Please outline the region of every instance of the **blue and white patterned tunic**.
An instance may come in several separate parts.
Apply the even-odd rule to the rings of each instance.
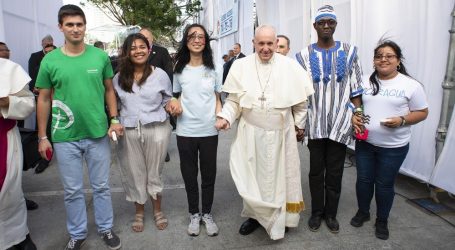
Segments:
[[[308,117],[307,121],[306,132],[310,139],[318,139],[327,138],[347,145],[351,143],[352,137],[352,128],[351,121],[352,111],[351,109],[352,105],[350,99],[362,94],[362,71],[357,52],[357,47],[336,40],[335,46],[329,49],[320,49],[315,42],[296,54],[296,58],[303,68],[309,72],[311,76],[315,93],[309,99]]]

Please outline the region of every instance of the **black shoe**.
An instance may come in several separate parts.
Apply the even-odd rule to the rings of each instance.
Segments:
[[[31,200],[27,199],[25,199],[26,203],[27,210],[35,210],[39,207],[37,203]]]
[[[64,250],[80,250],[84,244],[85,243],[85,239],[73,239],[71,238],[67,244]]]
[[[43,172],[49,165],[49,161],[42,159],[39,163],[35,169],[35,173],[38,174]]]
[[[239,233],[242,235],[248,235],[255,231],[260,225],[258,221],[254,219],[250,218],[249,218],[244,222],[243,222],[239,230]]]
[[[339,224],[337,220],[336,219],[336,218],[329,217],[325,219],[326,224],[328,228],[331,233],[338,233],[339,231]]]
[[[101,236],[107,246],[111,249],[115,250],[121,248],[121,241],[119,237],[111,230],[109,230],[107,231],[102,233]]]
[[[388,228],[387,221],[383,221],[383,220],[376,219],[375,228],[375,236],[380,239],[385,240],[387,240],[389,237],[389,232]]]
[[[165,159],[165,162],[169,162],[170,160],[170,156],[168,152]]]
[[[37,249],[36,246],[31,239],[29,234],[27,234],[25,240],[24,240],[18,244],[13,247],[12,249],[29,250],[35,250]]]
[[[364,224],[363,223],[370,220],[370,215],[369,213],[367,214],[360,211],[357,211],[356,215],[351,219],[350,224],[355,227],[360,227]]]
[[[316,215],[312,215],[309,220],[308,222],[308,226],[310,230],[310,231],[314,232],[318,231],[321,225],[322,221],[322,216]]]

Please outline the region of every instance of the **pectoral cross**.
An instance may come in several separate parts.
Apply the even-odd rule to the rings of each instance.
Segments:
[[[262,96],[257,99],[260,101],[261,101],[261,109],[264,109],[264,103],[266,100],[266,96],[265,98],[264,92],[262,92]]]

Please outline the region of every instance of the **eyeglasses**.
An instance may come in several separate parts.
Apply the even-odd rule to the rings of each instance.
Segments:
[[[189,42],[190,41],[196,41],[194,40],[199,39],[199,41],[205,41],[205,36],[202,34],[198,35],[194,34],[190,35],[188,37]]]
[[[336,26],[337,22],[335,20],[331,19],[327,19],[325,20],[321,20],[315,23],[318,25],[316,26],[323,27],[326,25],[330,26],[328,27],[332,27]]]
[[[397,58],[397,55],[392,54],[389,54],[385,55],[374,55],[374,60],[379,61],[383,59],[384,58],[388,61],[392,60],[393,58]]]

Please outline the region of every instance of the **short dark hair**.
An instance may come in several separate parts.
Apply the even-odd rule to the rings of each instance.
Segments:
[[[83,19],[85,25],[86,23],[86,18],[84,13],[82,9],[78,6],[70,4],[68,4],[63,6],[59,9],[58,16],[58,21],[61,26],[63,23],[63,18],[67,17],[68,16],[81,16]]]
[[[241,48],[241,44],[240,43],[236,43],[233,45],[238,45],[239,47],[240,48]]]
[[[222,59],[223,59],[229,56],[226,54],[225,53],[222,57]]]
[[[94,44],[95,47],[102,48],[104,47],[104,45],[102,41],[96,41]]]
[[[6,43],[2,42],[0,42],[0,45],[4,45],[7,46]]]
[[[290,40],[287,36],[283,35],[277,35],[277,38],[281,38],[279,37],[286,39],[287,43],[287,45],[290,49]]]

